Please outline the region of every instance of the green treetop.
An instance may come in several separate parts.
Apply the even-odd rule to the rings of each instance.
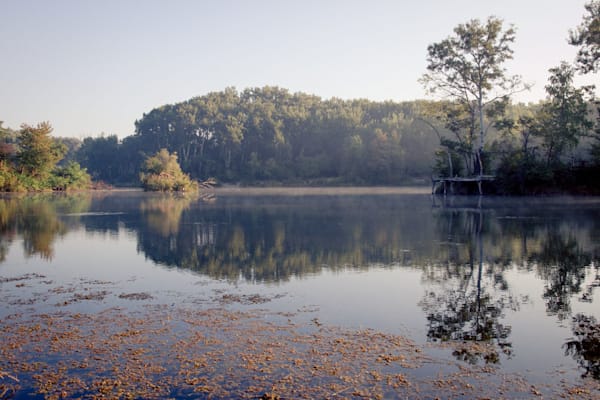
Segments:
[[[600,68],[600,0],[592,0],[584,6],[587,12],[580,26],[570,32],[569,43],[579,47],[576,60],[576,64],[579,70],[584,73],[590,73],[597,72]]]
[[[19,150],[17,156],[18,164],[20,172],[35,178],[44,179],[48,177],[52,172],[57,163],[62,159],[66,151],[65,146],[54,141],[51,136],[52,128],[49,122],[40,122],[35,127],[24,124],[21,127],[19,139]]]
[[[459,105],[460,109],[463,138],[459,141],[461,145],[468,145],[473,156],[475,171],[483,175],[483,165],[482,154],[487,128],[484,124],[484,114],[495,107],[498,102],[505,102],[512,93],[526,89],[519,76],[507,76],[504,63],[513,57],[511,46],[515,39],[515,28],[504,29],[502,20],[495,17],[489,17],[484,23],[476,19],[457,26],[453,35],[428,47],[427,66],[428,73],[424,74],[421,81],[430,92],[441,95]],[[455,122],[451,121],[447,125],[451,128]]]

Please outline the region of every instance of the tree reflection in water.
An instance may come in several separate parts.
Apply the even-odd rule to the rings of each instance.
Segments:
[[[56,238],[65,235],[74,220],[67,221],[60,217],[59,214],[78,213],[87,211],[91,203],[91,197],[85,194],[77,195],[53,194],[40,194],[32,196],[13,196],[0,198],[0,262],[4,261],[10,246],[14,239],[20,236],[23,240],[24,253],[26,257],[37,256],[50,261],[54,255],[53,245]]]
[[[425,295],[419,302],[426,315],[428,340],[477,345],[457,348],[456,357],[471,362],[499,362],[502,355],[511,356],[511,327],[504,322],[506,312],[518,309],[527,299],[513,296],[506,275],[506,271],[524,271],[543,280],[546,311],[562,322],[571,318],[578,302],[592,302],[595,288],[600,286],[599,263],[600,212],[597,203],[580,202],[575,208],[544,198],[536,208],[536,200],[519,201],[469,198],[449,198],[431,210],[428,197],[392,196],[355,196],[291,197],[245,196],[223,198],[211,203],[188,197],[135,193],[127,195],[112,194],[46,195],[0,198],[0,263],[4,260],[12,244],[22,238],[25,257],[38,256],[49,260],[53,257],[55,240],[71,229],[117,234],[123,227],[137,236],[138,250],[159,265],[187,269],[217,279],[275,282],[318,273],[324,270],[369,269],[374,265],[398,268],[410,267],[421,269]],[[597,377],[597,361],[586,340],[580,325],[581,321],[592,327],[593,315],[577,315],[574,319],[573,339],[565,345],[566,349],[592,376]],[[480,351],[483,344],[490,351]]]
[[[515,268],[535,272],[544,282],[543,297],[548,315],[555,315],[560,322],[572,316],[572,301],[591,302],[595,288],[600,286],[598,266],[599,243],[595,239],[598,230],[597,208],[543,207],[537,210],[530,207],[514,208],[502,212],[500,208],[486,208],[465,200],[444,199],[441,204],[434,204],[440,246],[439,257],[432,257],[433,262],[425,268],[424,280],[429,286],[421,304],[426,313],[429,340],[449,341],[455,344],[474,343],[492,344],[498,351],[482,351],[480,346],[459,346],[454,356],[470,362],[478,362],[481,358],[488,362],[497,362],[500,351],[511,356],[510,339],[511,327],[501,323],[505,311],[518,309],[523,300],[512,296],[504,275],[504,270]],[[589,376],[598,377],[598,325],[592,316],[579,314],[573,318],[573,339],[565,344],[566,352],[574,357]]]
[[[570,340],[566,342],[564,346],[566,355],[571,355],[577,362],[584,371],[583,377],[591,376],[595,379],[600,379],[600,325],[594,317],[578,314],[573,318],[572,329],[574,337]]]
[[[165,194],[159,193],[156,197],[154,196],[142,200],[139,208],[148,229],[167,239],[171,235],[176,235],[180,229],[181,218],[183,211],[188,209],[193,201],[197,201],[199,197],[199,193],[187,194],[171,194],[167,193]]]
[[[490,233],[493,228],[490,217],[484,212],[480,203],[473,207],[454,207],[450,204],[444,204],[436,215],[438,230],[441,237],[440,244],[440,254],[446,254],[445,261],[438,261],[426,267],[425,280],[429,285],[421,304],[428,322],[427,335],[430,340],[459,343],[483,343],[490,346],[462,346],[454,351],[454,355],[461,360],[476,363],[482,358],[487,364],[500,362],[499,351],[509,356],[513,353],[509,338],[512,328],[501,322],[506,309],[516,310],[520,303],[508,292],[508,285],[503,275],[504,270],[502,264],[489,263],[485,260],[483,236]]]
[[[600,286],[600,279],[598,259],[593,255],[598,254],[597,247],[592,248],[586,252],[578,240],[577,232],[568,229],[558,224],[553,224],[549,228],[539,252],[533,253],[529,259],[538,266],[539,274],[546,282],[543,296],[546,302],[546,308],[549,315],[555,315],[561,321],[572,318],[571,327],[573,337],[565,342],[563,346],[566,355],[570,355],[584,371],[582,376],[600,379],[600,326],[595,317],[579,313],[571,317],[572,313],[572,301],[577,295],[581,294],[577,300],[584,303],[592,303],[594,290]],[[584,285],[591,272],[592,267],[595,271],[594,278]]]
[[[540,252],[532,254],[531,260],[539,266],[539,273],[546,282],[545,289],[543,296],[546,302],[546,307],[549,314],[556,315],[561,321],[571,315],[571,298],[576,294],[580,293],[582,284],[586,276],[585,267],[591,264],[591,257],[589,253],[584,252],[574,235],[562,233],[555,227],[547,233]]]
[[[412,242],[430,242],[422,238],[431,226],[421,224],[418,229],[412,229],[410,237],[402,228],[406,226],[418,226],[419,215],[397,211],[391,214],[386,199],[367,200],[338,198],[251,198],[225,199],[221,204],[183,208],[178,216],[183,223],[162,223],[170,229],[161,229],[160,221],[175,221],[165,210],[178,207],[163,205],[150,211],[144,206],[140,226],[127,225],[137,231],[139,247],[149,258],[163,265],[185,268],[218,279],[270,282],[284,281],[294,276],[299,277],[320,272],[324,269],[336,270],[348,268],[367,269],[375,263],[389,265],[407,259],[407,248],[415,247]]]

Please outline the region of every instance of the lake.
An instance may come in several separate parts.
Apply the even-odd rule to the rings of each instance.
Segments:
[[[153,194],[133,191],[0,197],[0,299],[5,306],[0,310],[0,398],[154,398],[327,398],[416,398],[547,397],[600,398],[600,197],[503,198],[497,197],[431,197],[428,188],[251,189],[223,188],[195,196]]]

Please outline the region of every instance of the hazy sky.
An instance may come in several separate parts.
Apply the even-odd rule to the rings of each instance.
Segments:
[[[535,85],[532,91],[519,97],[522,102],[543,99],[548,70],[562,60],[573,61],[576,49],[566,43],[569,29],[581,23],[586,0],[427,0],[414,1],[370,0],[269,0],[142,0],[0,0],[0,118],[6,126],[16,128],[23,122],[31,124],[46,120],[51,122],[57,136],[95,136],[102,133],[126,136],[134,133],[134,121],[153,108],[233,86],[239,89],[271,85],[318,95],[324,97],[408,100],[426,97],[418,79],[425,71],[426,46],[449,36],[456,25],[474,18],[484,19],[493,14],[518,28],[514,59],[507,67],[510,74],[518,74]],[[598,80],[598,76],[591,76],[585,82]]]

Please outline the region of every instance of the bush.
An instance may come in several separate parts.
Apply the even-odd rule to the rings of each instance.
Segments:
[[[523,157],[522,152],[514,152],[504,156],[499,165],[496,172],[498,191],[503,194],[509,194],[518,195],[543,193],[555,187],[554,173],[545,163],[533,156]]]
[[[153,156],[147,158],[144,162],[140,176],[141,185],[145,190],[152,191],[183,191],[190,192],[199,190],[197,182],[191,180],[188,175],[182,172],[178,162],[176,153],[170,154],[166,149],[162,149]]]
[[[86,169],[82,169],[78,163],[74,162],[69,162],[65,167],[56,167],[49,181],[50,187],[54,190],[79,190],[88,189],[91,185],[91,178]]]
[[[0,190],[5,192],[12,191],[16,191],[18,184],[18,179],[16,174],[14,170],[8,166],[3,163],[0,166]]]

